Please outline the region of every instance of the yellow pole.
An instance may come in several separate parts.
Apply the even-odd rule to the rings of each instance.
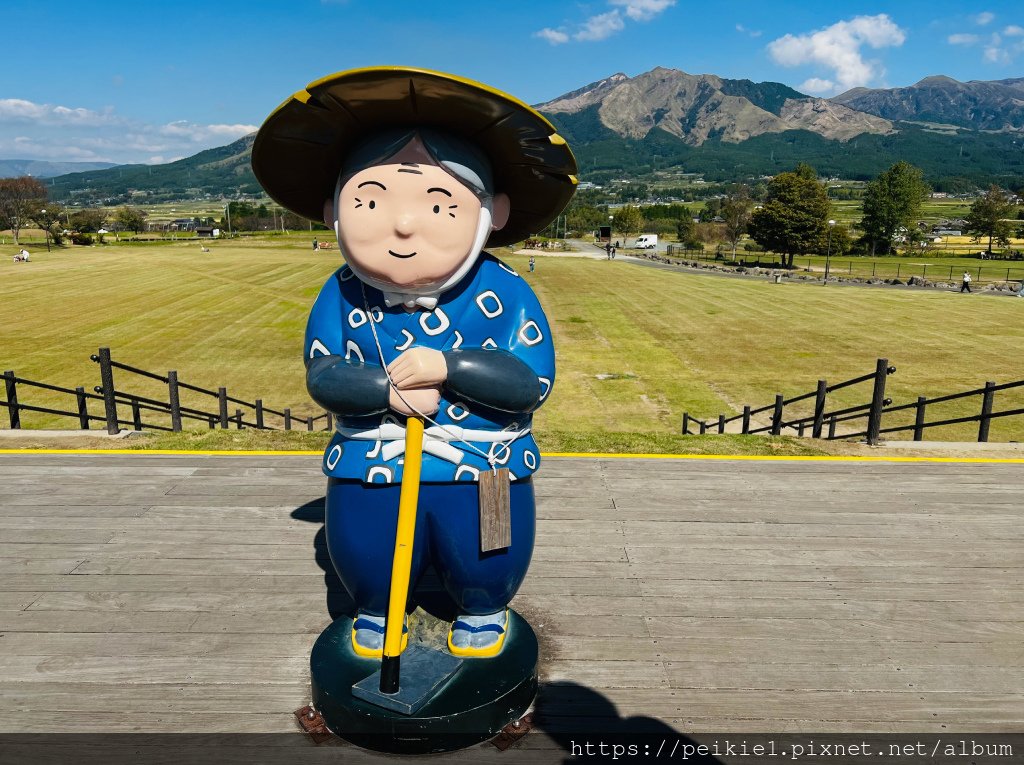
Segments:
[[[402,651],[402,638],[410,578],[420,479],[424,422],[420,417],[409,417],[406,423],[406,442],[395,548],[393,560],[391,582],[381,674],[381,692],[397,693],[399,674],[399,658]]]

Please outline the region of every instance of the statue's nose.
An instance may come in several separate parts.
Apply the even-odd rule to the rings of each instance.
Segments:
[[[403,212],[398,215],[395,221],[395,230],[398,235],[404,237],[410,236],[414,233],[415,221],[414,215],[408,212]]]

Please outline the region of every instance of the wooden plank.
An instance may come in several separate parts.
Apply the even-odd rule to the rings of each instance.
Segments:
[[[188,657],[197,656],[212,660],[219,657],[238,657],[283,658],[307,657],[317,636],[310,633],[252,635],[174,632],[146,633],[100,633],[80,632],[24,633],[11,632],[5,634],[2,643],[4,653],[11,656],[64,656],[76,659],[95,659],[99,657],[119,657],[127,661],[127,657]]]
[[[700,618],[648,616],[645,622],[652,636],[661,638],[692,637],[699,635],[712,640],[722,637],[758,637],[781,638],[787,636],[800,636],[806,638],[901,640],[929,640],[939,642],[1020,642],[1020,625],[1015,622],[979,622],[970,620],[914,621],[811,619]]]
[[[759,664],[722,662],[710,663],[687,661],[673,661],[662,663],[671,688],[685,689],[732,689],[859,692],[872,691],[965,694],[1018,694],[1024,685],[1024,667],[1011,668],[1007,667],[870,665],[843,666],[832,664],[794,665]],[[615,662],[583,662],[602,665]]]
[[[573,636],[546,634],[540,643],[544,660],[610,661],[627,656],[635,660],[691,661],[708,663],[721,662],[744,662],[758,666],[768,663],[783,665],[874,664],[892,664],[896,666],[980,666],[1022,668],[1024,664],[1020,647],[1010,642],[926,642],[918,640],[837,639],[830,637],[747,637],[721,636],[712,641],[703,637],[643,638],[616,636]]]
[[[126,685],[180,683],[211,685],[236,683],[242,678],[258,678],[261,686],[302,684],[308,672],[309,658],[304,652],[289,657],[223,656],[214,657],[192,656],[103,656],[99,657],[19,655],[0,655],[0,675],[5,683],[22,682],[93,683]]]

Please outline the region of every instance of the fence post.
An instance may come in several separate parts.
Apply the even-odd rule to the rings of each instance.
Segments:
[[[742,434],[749,434],[750,426],[751,409],[749,405],[745,405],[743,410],[742,427]]]
[[[209,425],[209,429],[211,430],[215,429],[216,425],[216,419],[213,415],[209,415],[208,418]]]
[[[78,411],[81,429],[85,430],[89,430],[89,418],[87,408],[87,401],[84,388],[85,387],[79,386],[75,388],[78,406]]]
[[[682,425],[682,429],[681,431],[683,435],[688,435],[689,420],[689,416],[687,412],[684,412],[683,416]]]
[[[805,424],[802,420],[798,424],[798,437],[804,437]]]
[[[182,425],[178,381],[176,370],[169,370],[168,375],[169,403],[170,409],[172,432],[180,432],[182,429]]]
[[[226,387],[219,387],[218,392],[219,406],[220,424],[222,429],[226,429],[229,427],[227,402]]]
[[[700,421],[699,422],[699,433],[700,435],[704,435],[706,431],[706,423],[702,420]]]
[[[239,430],[243,429],[242,424],[242,409],[236,409],[236,429]]]
[[[115,394],[110,354],[110,349],[101,347],[98,356],[101,374],[101,383],[103,392],[108,434],[115,435],[119,433],[119,429]]]
[[[927,398],[923,396],[919,396],[917,400],[914,433],[913,441],[922,441],[925,421],[925,410]]]
[[[781,431],[783,412],[783,404],[784,398],[782,394],[777,394],[776,396],[772,421],[771,435],[776,436],[781,435]]]
[[[263,405],[261,399],[255,399],[255,407],[256,429],[264,429]]]
[[[326,415],[326,419],[327,427],[324,429],[328,432],[334,430],[333,421],[333,416],[329,411]]]
[[[984,387],[986,389],[983,395],[983,399],[981,417],[979,424],[978,442],[987,442],[989,437],[990,420],[993,407],[994,392],[989,389],[995,387],[995,382],[986,382]]]
[[[8,411],[11,425],[11,429],[21,429],[19,405],[18,406],[15,373],[12,371],[5,371],[4,374]]]
[[[139,400],[135,397],[131,397],[131,404],[133,420],[133,427],[135,431],[142,431],[141,414],[139,406]]]
[[[878,444],[881,425],[882,411],[884,404],[886,380],[888,373],[888,359],[877,359],[872,398],[869,413],[867,436],[868,444],[874,446]]]
[[[724,414],[719,414],[718,419],[718,433],[723,435],[725,427],[725,418]]]
[[[291,430],[291,415],[290,408],[284,408],[284,428],[287,432]]]
[[[826,403],[827,389],[827,380],[818,380],[817,385],[812,433],[812,438],[821,438],[824,421],[824,412]]]
[[[828,436],[828,440],[831,440],[835,438],[836,428],[836,417],[834,414],[830,419],[829,423]]]

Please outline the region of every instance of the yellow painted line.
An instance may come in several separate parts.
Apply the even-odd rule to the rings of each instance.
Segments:
[[[961,463],[965,462],[1024,463],[1024,458],[963,458],[941,457],[895,457],[847,456],[801,456],[767,455],[763,456],[749,455],[715,455],[711,454],[691,455],[667,454],[630,454],[608,453],[542,453],[541,457],[574,457],[619,458],[676,459],[690,459],[786,461],[837,461],[918,462],[948,462]]]
[[[597,453],[541,453],[542,457],[661,459],[702,460],[810,461],[867,462],[925,462],[948,463],[1024,463],[1024,458],[987,458],[843,456],[723,455],[706,454],[696,455],[667,454]],[[163,450],[89,449],[0,449],[0,454],[111,454],[144,455],[211,456],[323,456],[323,451],[235,451]]]
[[[159,455],[232,456],[323,456],[323,451],[235,451],[163,450],[97,449],[0,449],[0,454],[94,454]]]

